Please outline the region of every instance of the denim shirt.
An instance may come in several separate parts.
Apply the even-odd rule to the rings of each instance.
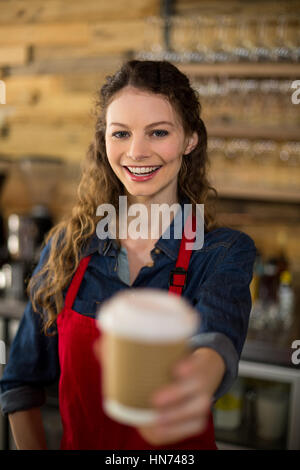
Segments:
[[[254,242],[248,235],[241,231],[225,227],[221,227],[204,233],[203,247],[192,251],[188,269],[187,284],[182,296],[196,309],[200,316],[199,329],[190,341],[191,350],[201,347],[210,347],[219,353],[224,360],[226,368],[223,379],[214,396],[215,401],[228,391],[238,374],[238,364],[246,336],[251,308],[250,282],[252,278],[256,249]],[[108,235],[106,239],[99,239],[95,233],[86,245],[83,256],[92,255],[72,308],[82,315],[95,317],[100,304],[122,289],[145,287],[158,288],[168,291],[169,273],[175,266],[181,241],[173,235],[174,221],[180,214],[180,210],[171,221],[169,239],[161,236],[151,251],[153,266],[146,265],[142,267],[132,285],[129,285],[129,269],[126,249],[119,250],[115,241]],[[45,401],[45,387],[56,383],[59,379],[60,373],[57,336],[46,336],[42,331],[42,316],[34,312],[30,301],[28,301],[16,335],[11,346],[9,357],[0,384],[1,391],[0,400],[2,413],[6,414],[43,405]],[[34,273],[39,271],[49,255],[51,239],[43,249]],[[65,298],[68,286],[62,291]]]

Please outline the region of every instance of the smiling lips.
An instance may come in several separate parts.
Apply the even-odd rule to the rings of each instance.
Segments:
[[[152,178],[155,174],[157,174],[161,167],[162,166],[132,167],[134,166],[127,167],[125,166],[126,171],[128,175],[130,175],[131,179],[135,181],[145,181]]]

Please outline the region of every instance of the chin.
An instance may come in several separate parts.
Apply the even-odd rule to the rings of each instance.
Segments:
[[[157,194],[155,193],[136,192],[129,192],[128,190],[128,192],[131,196],[138,197],[153,197]]]

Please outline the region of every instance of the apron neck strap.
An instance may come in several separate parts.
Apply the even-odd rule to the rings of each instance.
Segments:
[[[169,294],[182,295],[184,289],[185,289],[187,281],[187,273],[192,250],[186,248],[186,243],[193,243],[195,239],[196,217],[192,214],[191,210],[184,227],[184,231],[181,242],[178,257],[176,262],[175,269],[171,270],[169,278]]]
[[[72,309],[72,307],[76,297],[85,272],[89,262],[91,258],[91,255],[84,258],[82,258],[76,271],[73,278],[70,286],[67,292],[65,300],[65,307]]]

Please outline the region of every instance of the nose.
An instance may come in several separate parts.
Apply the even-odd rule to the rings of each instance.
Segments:
[[[149,147],[143,136],[139,136],[135,136],[134,135],[130,141],[130,144],[128,149],[127,156],[133,160],[138,161],[142,160],[147,159],[150,155]]]

